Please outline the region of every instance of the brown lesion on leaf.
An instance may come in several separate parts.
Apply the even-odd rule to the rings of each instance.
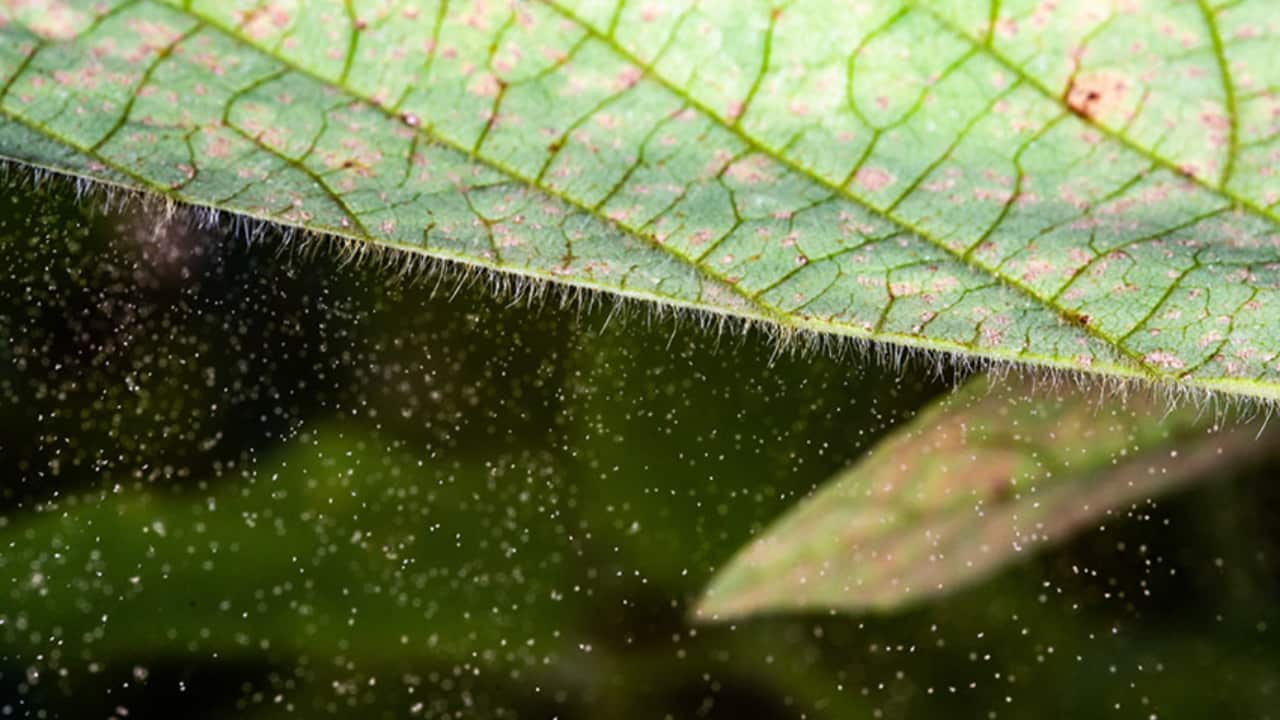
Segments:
[[[1072,113],[1091,122],[1094,118],[1094,106],[1102,97],[1096,89],[1077,88],[1076,77],[1071,77],[1063,94],[1063,102]]]
[[[1062,316],[1068,323],[1083,328],[1090,326],[1091,318],[1089,315],[1080,313],[1070,308],[1063,308],[1061,311]]]
[[[1128,79],[1114,73],[1103,72],[1074,74],[1069,78],[1061,98],[1066,108],[1075,115],[1090,123],[1096,122],[1103,116],[1115,113],[1122,105],[1129,89]]]

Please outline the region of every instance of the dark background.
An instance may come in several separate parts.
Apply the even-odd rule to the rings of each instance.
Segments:
[[[951,384],[917,361],[898,369],[856,354],[780,347],[767,333],[570,291],[541,289],[457,269],[410,270],[402,257],[345,253],[330,241],[205,228],[97,192],[79,200],[71,184],[11,170],[0,184],[0,717],[366,717],[639,718],[1280,717],[1280,497],[1273,465],[1144,504],[970,590],[893,614],[855,617],[819,613],[700,627],[687,622],[688,607],[715,571],[750,537]]]

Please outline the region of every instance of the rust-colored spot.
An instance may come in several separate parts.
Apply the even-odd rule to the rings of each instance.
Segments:
[[[1064,308],[1062,312],[1064,318],[1070,323],[1079,327],[1088,327],[1091,321],[1091,317],[1087,314],[1083,314],[1068,308]]]
[[[1121,107],[1128,90],[1128,80],[1113,73],[1093,73],[1071,76],[1063,93],[1062,101],[1070,112],[1083,119],[1091,122],[1116,111]]]
[[[1095,89],[1086,89],[1077,87],[1074,76],[1069,82],[1063,97],[1065,104],[1072,113],[1086,120],[1093,120],[1095,116],[1095,107],[1102,97],[1100,92]]]

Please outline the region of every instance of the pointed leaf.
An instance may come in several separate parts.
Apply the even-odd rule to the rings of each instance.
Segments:
[[[468,2],[185,0],[5,0],[0,3],[0,156],[220,210],[498,270],[802,329],[999,360],[1010,360],[1273,398],[1280,397],[1280,181],[1276,175],[1280,32],[1270,0],[1039,4],[985,0],[890,0],[852,5],[834,0],[751,0]]]
[[[1260,437],[1256,424],[1217,430],[1210,415],[1187,408],[1166,413],[1166,406],[1147,397],[1103,404],[1061,389],[1034,388],[1028,383],[980,378],[935,405],[879,445],[868,458],[832,479],[829,484],[785,514],[716,575],[694,613],[703,620],[726,620],[763,612],[826,609],[850,611],[888,610],[962,588],[1113,513],[1122,513],[1132,504],[1196,480],[1217,478],[1223,468],[1272,449],[1274,435]]]

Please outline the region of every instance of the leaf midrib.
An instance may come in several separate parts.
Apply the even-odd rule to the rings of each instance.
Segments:
[[[1166,373],[1095,326],[1075,324],[1075,313],[1017,280],[956,250],[909,221],[876,206],[850,189],[836,184],[745,133],[737,124],[727,123],[711,109],[590,24],[554,0],[539,0],[543,5],[574,24],[752,150],[768,158],[840,198],[853,203],[911,233],[972,270],[1022,294],[1033,303],[1056,314],[1063,323],[1098,340],[1118,354],[1126,363],[1097,362],[1092,369],[1121,376],[1145,376],[1149,379],[1176,381],[1185,377],[1187,373]],[[471,152],[425,125],[418,131],[427,138],[486,165],[522,185],[535,189],[603,222],[622,228],[631,236],[658,249],[754,308],[761,318],[787,328],[814,326],[764,302],[758,294],[745,292],[724,274],[676,251],[638,229],[604,217],[596,209],[542,186],[499,162]],[[168,5],[234,40],[265,54],[294,72],[333,87],[381,112],[390,119],[397,119],[388,108],[344,84],[299,65],[250,39],[233,27],[197,11],[184,1],[180,6]],[[930,8],[920,6],[916,0],[905,0],[906,4],[929,15],[950,32],[1002,65],[1066,112],[1062,99],[1002,54],[978,42]],[[1158,166],[1186,178],[1172,163],[1106,126],[1087,121],[1089,126]],[[1188,178],[1219,197],[1275,225],[1280,225],[1278,217],[1240,196],[1211,184],[1198,175]],[[895,340],[915,345],[953,346],[957,352],[976,352],[980,349],[962,343],[936,342],[898,333],[877,333],[868,336]],[[1016,358],[1034,358],[1056,364],[1054,357],[1034,352],[1029,346],[1012,353],[991,352]],[[168,194],[163,188],[99,156],[96,160],[117,168],[147,186]],[[1,112],[47,135],[51,132],[7,111]],[[1224,384],[1251,383],[1247,379],[1232,383],[1223,377],[1222,382],[1190,380],[1206,387]],[[859,335],[855,326],[847,326],[850,334]],[[822,327],[836,327],[834,323],[817,323]]]
[[[1132,370],[1149,378],[1171,380],[1177,377],[1163,372],[1095,327],[1073,323],[1074,313],[1037,293],[1026,285],[956,251],[914,224],[876,207],[855,193],[826,179],[762,143],[736,125],[727,123],[708,107],[597,29],[553,0],[539,0],[543,5],[575,25],[719,127],[731,134],[751,150],[757,152],[836,196],[851,202],[915,235],[967,267],[1021,293],[1030,300],[1053,312],[1064,325],[1069,325],[1102,342],[1134,366]],[[784,327],[794,326],[793,319],[781,310],[763,301],[759,295],[745,292],[725,276],[695,259],[682,255],[639,230],[604,217],[596,209],[535,183],[531,179],[495,160],[475,153],[424,125],[419,131],[427,137],[480,162],[518,182],[527,184],[605,222],[623,227],[631,235],[660,249],[679,262],[692,266],[698,273],[718,284],[757,309],[764,318]],[[354,89],[276,54],[243,35],[237,29],[197,11],[184,2],[180,10],[232,38],[264,53],[297,73],[335,87],[375,108],[390,119],[395,119],[390,110]],[[1029,348],[1024,348],[1020,355],[1025,356]]]
[[[594,208],[564,194],[543,186],[524,174],[436,132],[434,126],[425,124],[416,130],[420,135],[468,158],[481,163],[524,186],[535,189],[603,222],[623,228],[629,235],[658,249],[683,265],[690,266],[700,275],[755,308],[764,319],[783,327],[794,325],[791,318],[782,311],[739,287],[726,276],[717,272],[696,259],[681,254],[638,229],[608,218]],[[340,90],[353,99],[365,103],[392,121],[399,122],[400,118],[392,111],[366,94],[349,87],[342,79],[335,80],[303,66],[258,44],[235,28],[190,7],[190,0],[183,0],[180,11],[211,28],[269,57],[295,73]],[[373,235],[366,233],[366,237],[372,240]],[[277,155],[273,149],[263,148]]]
[[[847,334],[901,343],[906,345],[965,354],[979,351],[971,345],[942,339],[929,339],[893,332],[862,333],[857,326],[803,321],[761,301],[758,294],[746,293],[725,276],[697,261],[677,252],[644,233],[603,216],[598,210],[536,184],[529,178],[497,161],[471,153],[469,149],[432,131],[432,127],[424,126],[417,131],[422,137],[483,164],[524,186],[535,189],[603,222],[623,228],[632,237],[659,249],[677,262],[693,269],[705,280],[734,295],[755,310],[755,318],[786,328],[828,331],[842,327]],[[225,23],[193,10],[185,1],[180,8],[166,1],[165,6],[184,14],[197,22],[269,57],[288,70],[341,91],[353,100],[365,103],[389,119],[399,121],[394,113],[365,95],[264,48]],[[0,107],[0,114],[85,155],[98,164],[118,171],[143,187],[164,196],[173,196],[173,189],[157,183],[125,166],[95,152],[91,148],[61,136],[42,124]],[[1050,355],[1028,352],[1029,347],[1014,353],[993,349],[988,350],[989,355],[1013,361],[1028,359],[1051,366],[1065,366],[1065,361]],[[1140,368],[1100,361],[1094,365],[1094,370],[1122,377],[1141,377],[1147,374]],[[719,308],[704,302],[692,306],[724,314],[746,314],[727,308]],[[420,252],[425,249],[378,239],[382,244]],[[115,12],[145,0],[128,0],[112,8]],[[48,43],[40,42],[24,66]],[[330,232],[348,236],[347,231],[330,227]],[[290,159],[269,148],[263,148],[285,159]],[[641,291],[641,295],[662,299],[658,296]],[[260,219],[278,222],[275,218],[264,217]],[[373,241],[372,235],[366,235],[362,239]],[[243,211],[223,208],[235,214]],[[592,288],[594,283],[579,283]]]
[[[466,147],[432,131],[429,126],[416,130],[420,135],[465,157],[480,162],[523,186],[535,189],[601,221],[627,229],[629,235],[658,249],[683,265],[692,267],[704,278],[747,303],[759,313],[758,317],[781,326],[794,325],[786,314],[738,287],[725,276],[699,262],[678,253],[642,232],[607,218],[597,211],[569,197],[539,185],[534,180],[499,162],[476,154]],[[341,82],[304,67],[257,44],[232,27],[191,8],[185,1],[181,7],[167,6],[188,16],[198,24],[191,34],[202,28],[214,30],[262,53],[289,71],[340,90],[354,101],[361,102],[377,110],[389,119],[399,121],[387,108]],[[54,132],[46,126],[0,106],[0,114],[89,157],[93,161],[122,173],[142,186],[163,195],[171,195],[172,190],[99,153],[96,148],[72,141]],[[319,183],[361,233],[356,236],[373,241],[373,234],[362,228],[356,216],[337,199],[327,185]],[[294,160],[273,148],[246,136],[259,149],[274,155],[295,169],[299,166]],[[9,82],[16,81],[35,56],[47,43],[40,41]],[[112,8],[117,11],[136,5],[144,0],[127,0]],[[107,13],[95,19],[95,24],[103,18],[114,13]],[[234,126],[228,125],[233,132],[244,133]],[[334,227],[337,234],[347,234]]]
[[[1074,322],[1076,314],[1049,298],[1043,296],[1022,282],[976,260],[968,253],[959,252],[913,223],[874,205],[845,186],[834,183],[757,140],[743,131],[738,123],[726,123],[718,114],[643,61],[554,0],[537,0],[584,30],[709,119],[749,147],[812,182],[917,236],[967,267],[1019,292],[1026,297],[1054,313],[1062,323],[1073,326],[1110,347],[1148,376],[1156,379],[1175,380],[1180,376],[1166,373],[1091,324],[1080,325]],[[975,44],[968,36],[960,35],[965,42]]]
[[[1062,322],[1075,325],[1075,313],[1014,278],[974,259],[971,254],[958,252],[926,231],[888,209],[879,208],[845,186],[836,184],[765,145],[743,131],[738,122],[726,123],[719,115],[605,34],[560,4],[559,0],[537,0],[596,38],[620,56],[750,147],[813,182],[916,235],[970,268],[1010,287],[1055,313]],[[1180,177],[1189,179],[1216,196],[1280,229],[1280,216],[1198,174],[1187,174],[1172,162],[1117,131],[1090,118],[1079,118],[1086,124],[1154,165]],[[1062,97],[994,48],[979,42],[936,11],[916,0],[902,0],[906,6],[926,14],[976,52],[987,55],[1054,104],[1062,112],[1073,116]],[[1123,345],[1120,339],[1102,331],[1093,324],[1086,324],[1080,329],[1118,352],[1152,377],[1159,379],[1180,380],[1188,376],[1191,370],[1178,373],[1168,373],[1147,362],[1143,356]],[[1197,0],[1205,17],[1229,106],[1231,102],[1232,88],[1211,10],[1203,7],[1203,0]],[[1140,329],[1141,320],[1127,334]],[[1230,120],[1234,128],[1237,119],[1232,113]]]

